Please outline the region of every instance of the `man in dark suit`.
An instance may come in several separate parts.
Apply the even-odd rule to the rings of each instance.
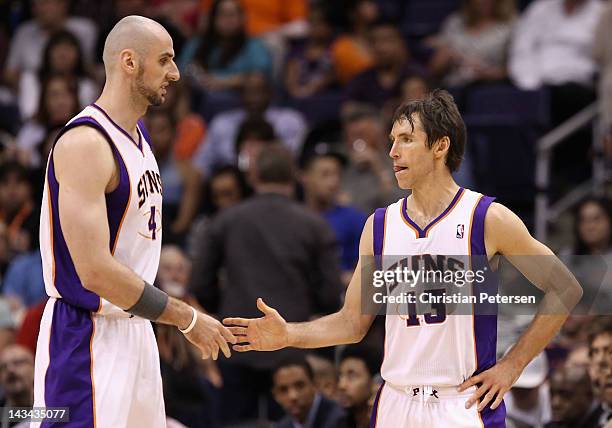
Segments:
[[[591,428],[598,418],[594,418],[592,413],[597,404],[593,399],[593,395],[590,378],[585,367],[577,366],[563,366],[555,371],[551,376],[549,382],[552,413],[552,421],[545,425],[546,428]]]
[[[346,414],[338,404],[322,396],[315,388],[313,371],[309,364],[301,356],[283,360],[276,368],[273,373],[273,387],[272,391],[275,399],[283,408],[288,415],[275,426],[279,428],[344,428]]]
[[[589,353],[589,373],[592,383],[594,396],[601,403],[593,412],[590,419],[595,422],[588,428],[600,428],[609,426],[608,424],[612,422],[612,317],[607,316],[603,316],[594,325],[588,337]]]

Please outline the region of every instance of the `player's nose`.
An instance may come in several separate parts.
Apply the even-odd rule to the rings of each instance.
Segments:
[[[174,62],[172,64],[172,69],[167,75],[167,79],[170,81],[178,81],[180,78],[180,73],[178,68]]]

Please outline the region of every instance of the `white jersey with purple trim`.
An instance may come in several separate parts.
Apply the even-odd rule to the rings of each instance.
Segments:
[[[491,367],[495,363],[496,316],[474,317],[471,312],[465,315],[446,315],[447,308],[420,302],[418,311],[411,312],[405,303],[394,315],[393,303],[387,309],[384,360],[380,372],[385,381],[400,388],[415,385],[457,386],[476,372]],[[463,262],[467,261],[469,255],[484,255],[484,217],[487,209],[493,199],[461,187],[447,209],[422,230],[407,214],[407,198],[402,199],[386,208],[377,210],[374,220],[374,246],[376,255],[382,254],[383,268],[388,269],[399,260],[416,260],[423,264],[426,257],[433,256],[439,269],[448,270],[451,262],[455,263],[463,257]],[[467,292],[472,293],[470,284]],[[465,269],[470,269],[468,261]],[[420,310],[430,308],[429,312]]]
[[[161,248],[161,238],[162,184],[157,163],[145,130],[140,121],[137,127],[138,140],[136,141],[118,125],[98,106],[94,104],[87,107],[70,121],[59,134],[78,126],[91,126],[102,133],[112,149],[120,171],[120,179],[117,188],[106,196],[107,214],[110,235],[109,248],[114,258],[148,282],[153,283],[157,273]],[[59,219],[58,204],[59,185],[55,177],[53,159],[50,155],[47,167],[40,226],[40,243],[46,292],[51,297],[60,298],[72,305],[103,314],[123,311],[116,306],[85,289],[78,278],[64,239]],[[84,158],[82,167],[87,169],[87,160]]]

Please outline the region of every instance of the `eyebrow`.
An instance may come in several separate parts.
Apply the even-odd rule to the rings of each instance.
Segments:
[[[174,53],[170,52],[164,52],[160,55],[160,59],[165,57],[174,58]]]
[[[398,139],[402,137],[408,138],[412,138],[413,134],[414,133],[400,133],[397,137]],[[389,134],[389,140],[392,141],[393,141],[393,135],[391,134]]]

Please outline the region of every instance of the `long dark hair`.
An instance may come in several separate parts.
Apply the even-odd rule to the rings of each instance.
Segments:
[[[608,244],[612,246],[612,202],[608,199],[591,196],[584,199],[577,205],[574,211],[574,225],[573,229],[574,233],[574,255],[589,255],[589,248],[585,242],[581,238],[579,229],[580,227],[580,218],[581,212],[586,205],[590,204],[594,204],[600,207],[604,212],[607,217],[610,224],[610,230],[608,238]]]
[[[212,5],[205,30],[202,36],[201,43],[196,55],[196,60],[204,69],[208,69],[211,54],[215,48],[219,48],[221,52],[219,59],[219,65],[225,66],[238,54],[246,43],[247,37],[244,22],[244,12],[240,3],[238,0],[215,0]],[[228,39],[224,39],[216,30],[216,22],[220,7],[224,1],[234,1],[238,6],[243,17],[243,23],[242,27],[236,35],[232,36]]]
[[[70,118],[78,114],[80,107],[78,96],[78,87],[76,82],[73,77],[61,75],[62,74],[52,74],[45,77],[41,84],[40,99],[39,97],[38,111],[35,117],[36,122],[44,125],[52,127],[59,124],[50,124],[50,113],[47,109],[47,105],[46,100],[48,96],[49,87],[51,82],[57,80],[63,80],[74,102],[74,111],[71,113]]]
[[[50,74],[56,73],[56,71],[51,69],[51,52],[57,45],[64,44],[70,44],[77,50],[77,56],[75,68],[72,73],[78,77],[83,77],[87,76],[86,68],[85,68],[81,46],[75,35],[70,32],[65,30],[61,30],[53,34],[48,41],[44,49],[42,65],[39,72],[39,79],[42,81],[49,77]]]

